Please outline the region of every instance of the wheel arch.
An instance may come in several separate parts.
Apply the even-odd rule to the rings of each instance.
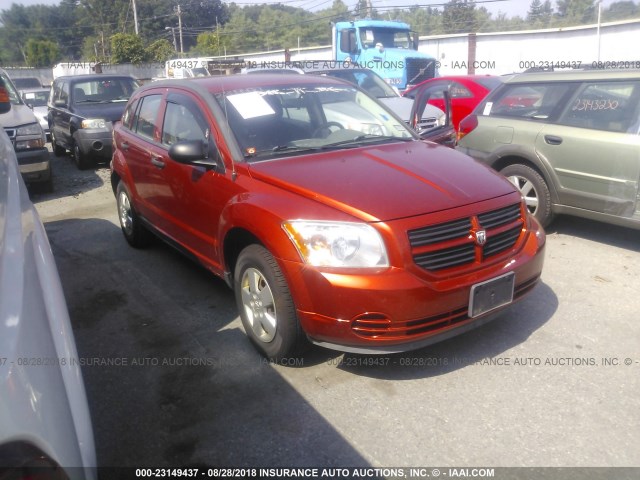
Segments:
[[[521,164],[529,167],[536,171],[540,175],[547,185],[551,196],[552,205],[557,203],[558,197],[554,182],[551,179],[547,170],[540,161],[533,160],[526,156],[515,154],[508,154],[496,158],[491,164],[492,168],[499,172],[505,168],[511,165]]]
[[[250,245],[255,244],[265,246],[263,242],[254,233],[243,227],[238,226],[231,229],[225,234],[223,245],[223,257],[226,268],[225,281],[233,289],[233,278],[238,257],[243,250]]]

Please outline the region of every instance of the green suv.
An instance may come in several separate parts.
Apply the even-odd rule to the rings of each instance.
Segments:
[[[640,70],[572,70],[574,71],[527,73],[514,75],[494,91],[467,117],[460,124],[458,149],[501,172],[519,188],[530,210],[543,225],[548,225],[555,214],[569,214],[640,229]]]

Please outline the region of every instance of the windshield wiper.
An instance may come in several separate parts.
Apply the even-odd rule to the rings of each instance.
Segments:
[[[363,134],[355,137],[354,138],[328,144],[322,146],[323,149],[337,147],[366,142],[372,141],[376,141],[395,140],[405,142],[414,140],[414,137],[403,137],[387,136],[367,134]]]
[[[271,149],[271,152],[297,151],[318,150],[321,148],[317,147],[304,146],[288,145],[280,145]]]

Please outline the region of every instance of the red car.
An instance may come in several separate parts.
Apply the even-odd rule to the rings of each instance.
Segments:
[[[458,131],[460,121],[470,114],[474,109],[486,96],[489,92],[502,83],[501,77],[486,75],[466,75],[464,76],[448,76],[433,78],[425,81],[405,91],[403,95],[414,99],[416,91],[420,88],[426,85],[441,85],[443,89],[448,87],[451,96],[452,116],[453,127]],[[439,98],[432,96],[428,103],[444,110],[444,101],[441,94]]]
[[[266,74],[162,81],[139,88],[130,99],[121,122],[114,127],[115,150],[112,162],[112,180],[122,232],[132,247],[148,245],[153,232],[225,280],[234,289],[245,333],[265,356],[278,360],[300,353],[307,342],[350,352],[392,353],[417,348],[479,326],[533,289],[540,279],[546,235],[529,213],[517,189],[502,176],[453,149],[420,140],[415,132],[377,100],[351,84],[329,77]]]

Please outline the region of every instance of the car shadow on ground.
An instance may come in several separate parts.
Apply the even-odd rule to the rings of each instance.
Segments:
[[[582,218],[563,215],[557,217],[551,225],[547,227],[546,231],[547,235],[559,234],[577,237],[633,251],[640,252],[640,231],[626,227],[619,226]]]
[[[108,163],[101,163],[85,170],[78,170],[73,159],[69,154],[58,157],[50,152],[50,158],[53,175],[53,192],[45,192],[39,184],[27,184],[28,191],[31,199],[34,204],[44,201],[52,200],[71,196],[76,198],[86,192],[100,187],[110,178],[110,172]]]
[[[252,466],[368,466],[367,460],[268,363],[256,353],[241,329],[232,292],[223,282],[160,242],[145,250],[134,250],[127,245],[117,225],[102,219],[73,219],[45,223],[56,260],[68,305],[92,417],[99,465],[107,467],[165,467]]]

